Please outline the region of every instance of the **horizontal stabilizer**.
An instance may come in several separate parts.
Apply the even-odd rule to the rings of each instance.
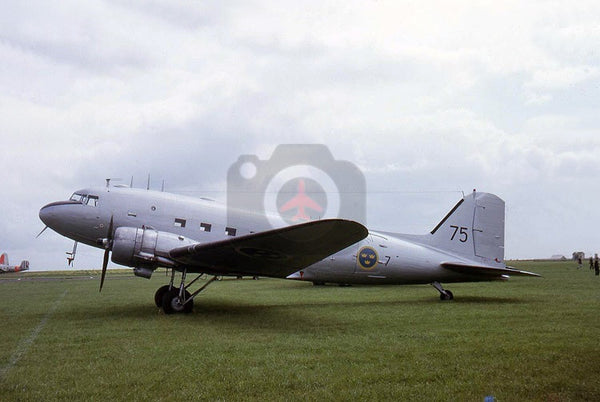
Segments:
[[[510,275],[531,276],[540,277],[541,275],[534,273],[515,269],[511,267],[492,267],[479,265],[475,265],[459,262],[444,262],[440,264],[445,268],[463,274],[472,275],[493,276]]]
[[[280,277],[284,278],[290,274],[307,267],[365,238],[368,234],[367,228],[357,222],[339,219],[326,219],[286,227],[206,244],[202,243],[170,250],[170,257],[181,264],[186,266],[189,272],[208,272],[226,275],[250,275]]]

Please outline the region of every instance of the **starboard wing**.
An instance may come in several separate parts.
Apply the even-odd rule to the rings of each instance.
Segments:
[[[170,250],[170,257],[187,268],[191,272],[206,272],[225,275],[249,275],[277,277],[284,278],[290,274],[307,267],[365,238],[369,231],[360,223],[341,219],[325,219],[238,237],[210,243],[201,243]]]
[[[464,274],[473,275],[493,276],[510,275],[532,276],[539,277],[542,275],[526,271],[518,270],[511,267],[491,267],[487,266],[463,263],[464,262],[442,262],[441,264],[444,268]]]

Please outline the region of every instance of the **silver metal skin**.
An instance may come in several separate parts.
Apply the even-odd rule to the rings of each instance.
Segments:
[[[215,275],[257,275],[325,283],[354,284],[435,284],[442,298],[449,296],[439,283],[504,280],[510,275],[538,275],[506,267],[504,260],[504,201],[492,194],[474,192],[464,197],[436,227],[430,234],[412,235],[368,230],[358,223],[340,219],[331,219],[278,228],[266,227],[264,217],[250,211],[227,211],[225,206],[213,201],[154,191],[115,187],[96,187],[76,191],[70,200],[51,203],[41,208],[39,216],[46,225],[58,233],[75,241],[112,252],[112,262],[132,267],[136,275],[148,278],[157,267],[166,267],[179,271]]]

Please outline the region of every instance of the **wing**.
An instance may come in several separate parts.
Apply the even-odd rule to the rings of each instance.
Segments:
[[[509,267],[493,267],[468,264],[460,262],[441,262],[442,267],[446,268],[459,273],[471,275],[492,276],[510,275],[533,276],[539,277],[542,275],[526,271],[519,270]]]
[[[365,238],[369,231],[357,222],[339,219],[325,219],[327,220],[314,221],[206,244],[196,244],[171,250],[170,257],[181,264],[186,266],[189,272],[203,272],[226,275],[250,275],[279,277],[284,278],[288,275],[315,263]]]

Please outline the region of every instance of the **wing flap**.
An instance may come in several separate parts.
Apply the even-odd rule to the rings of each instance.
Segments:
[[[529,276],[540,277],[541,275],[531,272],[519,270],[511,267],[491,267],[487,266],[463,263],[464,262],[444,262],[440,264],[445,268],[457,272],[470,275],[493,276],[510,275]]]
[[[229,275],[252,275],[278,277],[284,278],[288,275],[315,263],[365,238],[369,232],[364,226],[356,222],[340,219],[326,219],[286,227],[210,243],[201,243],[170,250],[170,257],[188,267],[189,271],[208,272]]]

